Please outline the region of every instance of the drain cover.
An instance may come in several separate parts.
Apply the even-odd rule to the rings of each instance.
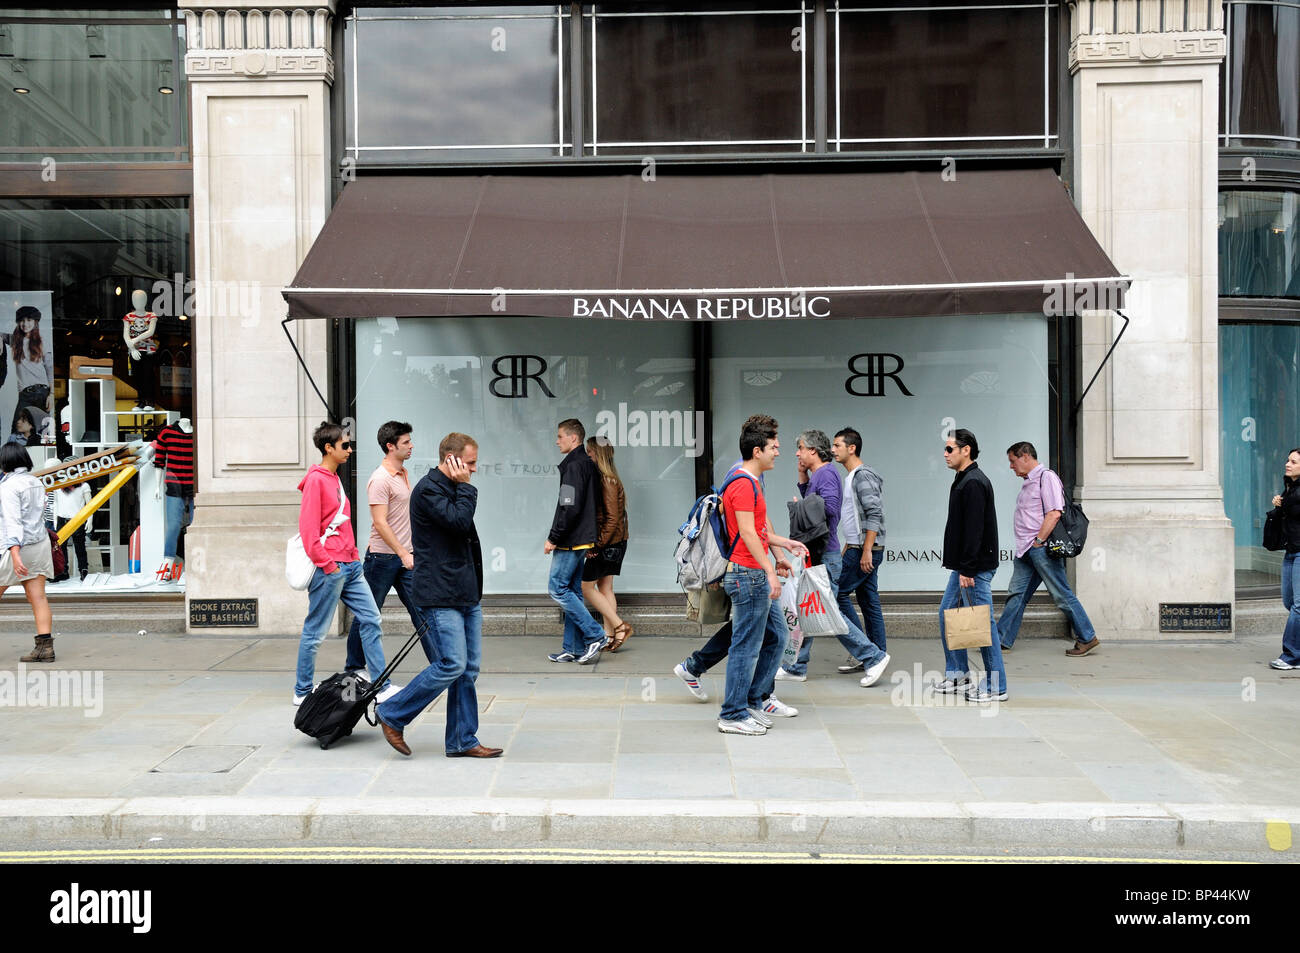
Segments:
[[[154,767],[151,771],[159,773],[227,773],[256,750],[258,746],[213,745],[209,746],[196,745],[184,747]]]

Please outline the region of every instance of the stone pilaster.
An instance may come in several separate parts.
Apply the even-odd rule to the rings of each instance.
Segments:
[[[326,412],[298,365],[281,325],[287,309],[280,290],[291,282],[330,209],[330,88],[335,70],[330,48],[334,0],[285,9],[231,1],[217,8],[181,0],[186,22],[186,61],[193,129],[195,304],[194,326],[196,418],[198,434],[199,490],[195,521],[187,534],[187,598],[259,597],[259,628],[222,631],[279,634],[299,631],[306,608],[306,594],[289,591],[283,577],[284,543],[296,530],[299,479],[320,457],[310,442],[310,431]],[[322,321],[290,324],[291,333],[318,382],[327,381],[326,330]]]
[[[1216,202],[1217,182],[1218,67],[1225,51],[1221,4],[1205,0],[1082,0],[1072,4],[1069,61],[1073,87],[1076,199],[1084,219],[1120,269],[1133,278],[1126,311],[1133,322],[1083,406],[1079,421],[1079,499],[1092,520],[1088,553],[1077,561],[1077,590],[1103,638],[1108,634],[1157,638],[1160,602],[1233,602],[1234,589],[1233,535],[1223,507],[1219,459]],[[1090,378],[1123,323],[1108,312],[1083,313],[1082,379]]]

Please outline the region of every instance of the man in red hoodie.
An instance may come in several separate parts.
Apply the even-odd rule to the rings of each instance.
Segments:
[[[380,614],[364,576],[351,522],[351,511],[338,474],[338,467],[349,459],[354,445],[339,426],[325,421],[313,432],[313,442],[322,454],[321,465],[312,466],[297,488],[303,493],[298,525],[306,552],[317,567],[309,586],[309,608],[301,636],[293,703],[299,706],[314,687],[315,656],[340,598],[359,620],[361,641],[370,678],[377,678],[385,667],[381,638]],[[401,690],[400,686],[388,683],[377,696],[381,702]]]

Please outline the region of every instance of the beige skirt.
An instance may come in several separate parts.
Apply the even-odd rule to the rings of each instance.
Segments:
[[[53,566],[51,545],[48,535],[38,541],[22,546],[20,552],[22,561],[28,571],[28,575],[19,577],[14,570],[11,551],[5,550],[0,559],[0,586],[9,587],[40,575],[50,579],[55,575]]]

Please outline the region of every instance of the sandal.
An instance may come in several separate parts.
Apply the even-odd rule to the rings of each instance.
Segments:
[[[624,621],[614,628],[615,638],[608,650],[612,653],[617,652],[623,645],[634,633],[634,628],[628,623]]]

